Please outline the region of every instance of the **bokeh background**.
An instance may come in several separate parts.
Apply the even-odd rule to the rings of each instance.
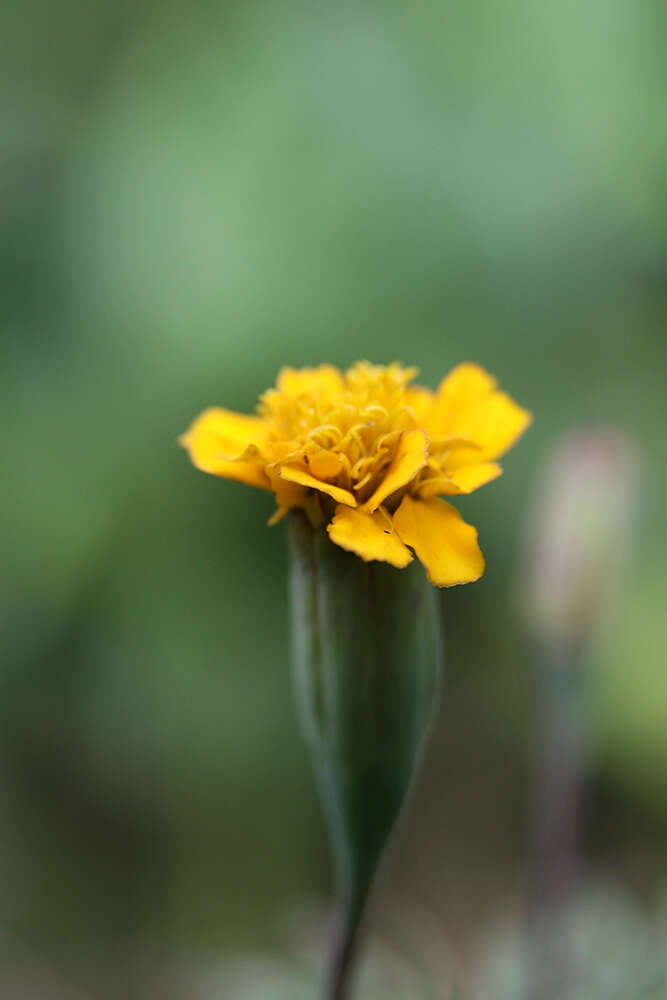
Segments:
[[[559,436],[582,426],[619,428],[639,455],[632,537],[615,597],[586,656],[589,785],[581,848],[585,876],[615,887],[635,916],[653,926],[667,875],[667,700],[666,343],[664,321],[664,11],[659,1],[338,3],[148,0],[5,0],[0,9],[0,212],[3,496],[0,667],[0,995],[8,997],[235,997],[198,973],[239,954],[287,955],[292,924],[316,939],[331,887],[326,838],[294,712],[288,675],[285,527],[264,527],[273,507],[266,495],[195,472],[175,438],[210,403],[248,411],[282,365],[404,360],[432,387],[460,359],[480,361],[535,415],[534,427],[505,461],[505,477],[459,505],[478,527],[489,567],[483,582],[440,595],[448,647],[442,705],[424,771],[376,904],[396,948],[436,957],[443,991],[461,968],[467,983],[482,939],[521,900],[527,863],[531,665],[515,623],[521,542],[538,471]]]

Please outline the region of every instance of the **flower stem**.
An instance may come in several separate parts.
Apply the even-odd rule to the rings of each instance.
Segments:
[[[359,896],[347,900],[341,907],[336,917],[332,935],[332,943],[328,973],[324,996],[325,1000],[345,1000],[349,995],[349,988],[351,980],[364,907],[364,899]]]

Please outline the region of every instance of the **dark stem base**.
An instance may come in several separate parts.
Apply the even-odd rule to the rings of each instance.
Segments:
[[[347,1000],[350,996],[350,987],[356,967],[357,947],[359,941],[363,912],[363,900],[356,903],[351,903],[341,908],[334,920],[332,931],[332,945],[324,994],[324,1000]]]

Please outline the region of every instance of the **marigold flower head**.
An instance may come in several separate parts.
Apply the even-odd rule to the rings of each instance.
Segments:
[[[441,587],[478,580],[484,570],[484,559],[477,543],[477,533],[442,496],[469,493],[502,474],[496,461],[516,440],[529,424],[532,416],[498,388],[496,380],[477,364],[461,363],[444,378],[436,392],[412,384],[418,370],[393,363],[385,367],[361,361],[343,373],[329,365],[301,369],[283,368],[274,387],[262,395],[255,415],[243,415],[219,408],[206,409],[180,439],[198,469],[274,492],[278,507],[269,523],[275,523],[293,508],[304,508],[312,522],[326,524],[331,541],[367,560],[380,560],[402,568],[413,560],[413,550],[426,568],[430,582]]]

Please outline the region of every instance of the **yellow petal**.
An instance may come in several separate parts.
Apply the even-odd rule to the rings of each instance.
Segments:
[[[192,447],[195,443],[203,448],[207,442],[216,448],[222,458],[232,462],[241,457],[251,444],[261,448],[265,442],[267,433],[266,421],[258,416],[242,414],[216,407],[211,407],[202,412],[193,423],[187,432],[180,437],[180,443],[187,448]]]
[[[505,393],[496,391],[472,407],[461,419],[460,428],[464,434],[468,435],[481,445],[482,451],[476,458],[494,459],[501,456],[511,447],[532,421],[532,415],[517,404]]]
[[[405,404],[409,407],[413,414],[417,426],[421,427],[425,426],[425,421],[434,404],[435,397],[432,391],[424,387],[418,386],[408,386],[405,391]]]
[[[326,528],[332,540],[341,547],[358,555],[365,561],[377,560],[387,562],[394,566],[401,568],[407,566],[412,560],[412,555],[395,532],[391,528],[389,520],[378,511],[372,514],[362,510],[342,506],[338,506],[333,519]]]
[[[264,462],[260,450],[266,442],[266,426],[263,418],[236,413],[219,408],[211,408],[204,411],[194,422],[188,431],[179,438],[179,442],[188,450],[192,462],[200,470],[263,488],[269,488],[269,481],[264,469]]]
[[[502,474],[502,468],[496,463],[482,463],[478,464],[463,466],[454,470],[445,469],[445,476],[458,488],[452,492],[468,494],[498,477]]]
[[[375,511],[386,498],[412,480],[426,463],[427,457],[428,440],[424,432],[420,430],[415,430],[402,433],[394,458],[386,470],[383,480],[365,505],[371,512]]]
[[[293,440],[274,440],[270,441],[270,454],[273,461],[281,460],[289,463],[302,459],[305,452],[305,446],[300,442]]]
[[[499,457],[511,446],[531,422],[531,414],[519,406],[505,393],[496,389],[496,380],[478,365],[466,363],[458,366],[444,379],[439,388],[434,406],[425,425],[430,437],[437,438],[453,435],[474,440],[481,448],[480,452],[459,455],[460,464],[470,464]]]
[[[280,468],[280,476],[287,481],[325,493],[332,497],[337,503],[347,505],[351,507],[356,507],[356,500],[352,493],[340,487],[319,480],[306,470],[296,466],[287,465]]]
[[[280,372],[277,379],[277,388],[279,392],[292,396],[298,396],[304,393],[323,393],[336,396],[344,391],[344,384],[340,372],[334,367],[330,365],[322,365],[315,368],[296,369],[285,366]]]
[[[406,494],[394,516],[394,526],[402,541],[412,547],[426,568],[429,580],[436,586],[449,586],[475,581],[483,574],[485,565],[483,556],[478,546],[476,529],[462,520],[458,511],[445,502],[436,498],[417,500]]]
[[[292,506],[288,507],[284,506],[278,506],[267,522],[267,526],[272,527],[279,523],[293,508]]]
[[[451,469],[468,464],[479,464],[483,457],[483,447],[469,438],[455,437],[449,437],[444,439],[436,439],[430,438],[429,447],[429,457],[434,460],[445,469]]]
[[[444,475],[429,478],[421,482],[418,491],[419,498],[425,499],[436,496],[445,495],[459,495],[464,491],[451,479]]]
[[[463,363],[456,366],[441,382],[437,391],[433,408],[425,426],[431,436],[438,437],[450,433],[451,418],[486,396],[496,388],[497,380],[477,364]]]
[[[279,472],[275,467],[270,467],[267,471],[278,508],[269,520],[268,524],[273,525],[279,522],[292,508],[304,506],[307,494],[305,487],[281,479]]]
[[[339,455],[321,448],[320,450],[308,454],[308,465],[311,472],[317,479],[335,479],[341,470],[343,463]]]

